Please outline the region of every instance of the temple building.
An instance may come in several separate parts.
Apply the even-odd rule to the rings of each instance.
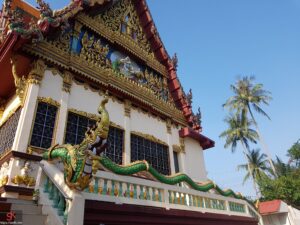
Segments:
[[[162,42],[145,0],[73,0],[63,9],[54,11],[42,0],[37,0],[37,9],[22,0],[4,0],[0,16],[0,204],[5,213],[16,213],[15,221],[20,220],[25,224],[82,225],[132,225],[136,224],[153,225],[175,224],[186,225],[249,225],[262,224],[261,218],[253,204],[239,193],[223,189],[209,179],[205,168],[204,151],[214,146],[214,141],[202,134],[201,112],[192,112],[192,92],[185,93],[177,75],[177,56],[170,57]],[[7,214],[1,213],[0,221],[8,221]]]

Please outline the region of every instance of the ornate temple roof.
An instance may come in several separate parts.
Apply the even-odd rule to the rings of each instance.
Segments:
[[[14,90],[14,86],[10,63],[11,53],[21,47],[24,43],[35,42],[47,36],[51,27],[57,27],[64,26],[66,21],[76,16],[79,12],[91,7],[97,7],[100,5],[112,4],[109,0],[91,0],[87,1],[81,0],[72,0],[69,5],[60,10],[52,11],[46,3],[40,0],[37,1],[39,5],[39,9],[35,8],[24,1],[18,0],[5,0],[1,13],[0,24],[0,65],[3,71],[9,71],[5,74],[1,74],[3,81],[0,82],[0,97],[5,98],[11,96]],[[203,149],[209,148],[214,146],[214,142],[201,134],[202,128],[198,117],[193,113],[191,104],[183,90],[177,75],[175,62],[170,57],[162,42],[146,2],[145,0],[133,1],[140,20],[141,25],[156,59],[166,68],[168,76],[168,85],[170,93],[176,106],[183,114],[189,127],[181,131],[180,135],[184,137],[188,136],[199,141]],[[26,74],[26,69],[31,61],[25,57],[21,56],[17,59],[21,62],[19,67],[20,73]],[[16,16],[12,11],[17,8],[25,12],[24,21]]]

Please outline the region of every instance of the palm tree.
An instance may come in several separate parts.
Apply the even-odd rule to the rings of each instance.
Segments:
[[[276,169],[276,174],[271,173],[275,178],[278,177],[284,176],[288,176],[293,170],[293,168],[288,162],[287,164],[282,161],[277,155],[276,157],[276,161],[274,162],[273,163]]]
[[[235,152],[238,143],[239,141],[243,148],[243,153],[245,157],[246,157],[248,170],[252,178],[252,173],[250,165],[247,159],[247,154],[249,151],[249,141],[255,143],[256,143],[256,139],[258,138],[258,135],[256,131],[250,128],[252,121],[247,120],[247,117],[244,117],[239,114],[234,114],[236,115],[231,115],[225,119],[225,122],[229,125],[228,129],[221,133],[220,136],[221,138],[225,138],[225,143],[224,147],[226,148],[231,147],[232,152]],[[256,192],[256,186],[254,180],[253,182],[253,186]]]
[[[241,79],[238,79],[235,85],[231,85],[231,88],[234,93],[234,96],[230,97],[223,106],[230,109],[231,111],[236,110],[238,114],[242,114],[243,116],[247,117],[248,113],[249,113],[256,128],[258,134],[258,138],[261,143],[274,174],[276,174],[276,170],[272,161],[270,151],[269,153],[268,147],[265,143],[261,134],[260,130],[256,121],[253,113],[253,109],[260,114],[270,119],[267,113],[261,108],[261,104],[269,105],[269,101],[272,100],[271,93],[263,89],[263,84],[253,84],[254,80],[255,80],[254,76],[246,76]]]
[[[263,174],[269,169],[268,164],[268,160],[265,158],[268,157],[264,154],[260,154],[260,149],[253,149],[246,155],[248,160],[249,166],[252,173],[252,179],[257,182],[258,180],[262,178]],[[238,165],[238,170],[242,169],[244,170],[248,170],[248,164],[240,164],[242,165]],[[243,183],[244,183],[249,179],[251,175],[248,171],[244,178]]]

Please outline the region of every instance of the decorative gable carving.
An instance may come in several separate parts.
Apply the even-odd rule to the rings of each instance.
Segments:
[[[131,38],[139,44],[139,46],[149,53],[151,53],[151,49],[146,37],[140,24],[139,18],[137,13],[131,0],[122,0],[119,1],[109,9],[102,14],[98,15],[96,19],[103,23],[109,28],[113,31],[120,32],[121,34]]]

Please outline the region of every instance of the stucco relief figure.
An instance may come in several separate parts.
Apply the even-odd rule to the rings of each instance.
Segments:
[[[132,78],[136,75],[135,74],[140,72],[140,69],[138,67],[134,66],[130,58],[127,55],[127,57],[120,59],[120,72],[131,78]]]
[[[8,180],[8,176],[9,164],[6,162],[4,162],[1,167],[0,170],[0,187],[1,187],[7,184]]]
[[[11,179],[12,183],[20,185],[21,184],[23,184],[27,186],[34,186],[35,184],[35,180],[30,174],[33,170],[32,165],[31,167],[30,162],[26,161],[20,172],[21,172],[20,175],[17,175]]]

